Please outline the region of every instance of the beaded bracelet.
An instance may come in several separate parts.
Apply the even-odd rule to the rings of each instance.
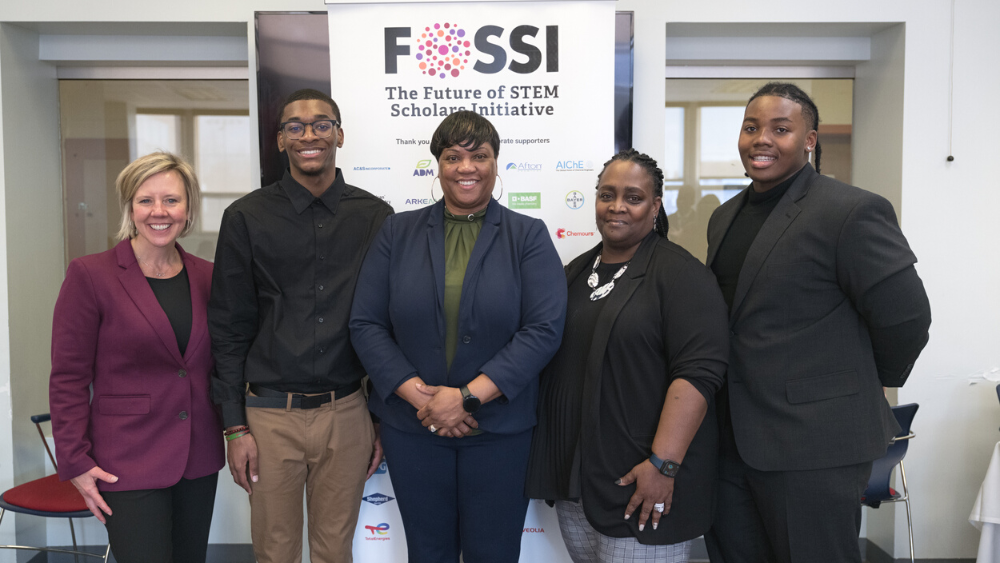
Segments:
[[[250,434],[249,428],[246,430],[242,431],[225,436],[227,441],[232,441],[236,439]]]
[[[224,436],[230,436],[230,435],[249,430],[249,427],[245,425],[241,425],[228,430],[224,430]]]

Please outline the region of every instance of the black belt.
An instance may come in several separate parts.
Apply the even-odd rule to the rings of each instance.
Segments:
[[[302,409],[314,409],[331,402],[349,396],[360,389],[360,381],[350,384],[322,394],[306,395],[293,393],[290,405],[291,408]],[[272,390],[255,384],[249,384],[249,390],[254,396],[245,396],[245,406],[257,408],[289,408],[289,393]]]

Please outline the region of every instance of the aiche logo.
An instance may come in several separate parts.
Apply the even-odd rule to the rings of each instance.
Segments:
[[[511,209],[540,209],[541,205],[541,193],[537,192],[528,193],[524,192],[515,192],[509,194],[508,207]]]
[[[382,541],[391,540],[388,536],[389,525],[386,523],[381,523],[377,525],[365,525],[364,528],[370,532],[371,536],[365,536],[365,539],[369,541]]]
[[[567,206],[572,209],[576,210],[582,208],[586,199],[581,191],[573,190],[566,195],[565,201]]]
[[[510,163],[506,166],[506,170],[509,170],[525,172],[540,172],[542,169],[542,165],[533,163]]]
[[[431,168],[432,160],[428,159],[418,161],[413,172],[412,176],[434,176],[435,172],[433,168]]]
[[[593,161],[575,160],[561,160],[556,162],[555,171],[568,172],[570,171],[574,172],[593,171]]]
[[[376,493],[363,497],[362,500],[377,506],[381,505],[394,500],[394,497],[378,493]]]
[[[545,26],[543,37],[539,37],[541,29],[532,25],[518,25],[507,34],[505,28],[495,25],[483,25],[473,34],[463,27],[451,22],[438,22],[424,27],[415,34],[411,27],[384,27],[384,74],[398,74],[398,57],[413,55],[418,70],[425,75],[443,79],[448,77],[456,78],[469,69],[484,74],[495,74],[506,69],[518,74],[530,74],[541,68],[544,61],[546,72],[559,72],[558,25]],[[400,42],[403,38],[412,38],[413,46]],[[485,55],[489,63],[477,58],[479,54]],[[506,34],[508,48],[500,42]],[[544,46],[544,53],[535,43]]]
[[[590,237],[595,236],[595,232],[589,231],[573,231],[561,228],[556,231],[556,235],[558,239],[563,239],[571,237]]]

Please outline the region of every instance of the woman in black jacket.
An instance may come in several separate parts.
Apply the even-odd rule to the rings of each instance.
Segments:
[[[661,203],[663,175],[653,159],[630,148],[609,160],[599,176],[595,213],[602,242],[566,266],[569,301],[562,347],[542,375],[538,423],[533,440],[526,491],[529,497],[555,501],[563,538],[574,561],[687,561],[691,540],[707,531],[711,522],[717,459],[717,424],[713,397],[722,384],[727,365],[728,343],[726,306],[710,271],[689,253],[666,239],[667,225]]]

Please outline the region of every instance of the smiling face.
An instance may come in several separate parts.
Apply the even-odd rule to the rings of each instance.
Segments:
[[[497,176],[497,163],[491,144],[484,143],[477,148],[470,150],[456,144],[443,150],[438,161],[440,182],[444,193],[445,204],[450,212],[457,215],[473,213],[483,209],[489,203]]]
[[[344,144],[344,132],[338,125],[331,136],[326,138],[318,138],[311,127],[306,127],[306,131],[300,139],[294,140],[289,139],[279,130],[277,139],[279,151],[287,152],[293,177],[302,184],[306,178],[314,178],[326,188],[336,176],[336,150]],[[298,100],[287,105],[281,117],[281,123],[289,121],[299,121],[305,123],[310,123],[316,120],[327,119],[339,120],[333,109],[327,102],[320,100]]]
[[[753,180],[754,190],[764,192],[774,187],[798,172],[808,161],[809,154],[817,144],[817,132],[810,127],[804,118],[801,105],[794,101],[778,96],[761,96],[750,102],[747,106],[738,145],[742,161],[748,176]]]
[[[661,205],[661,198],[655,195],[653,181],[649,173],[640,164],[620,159],[608,165],[600,176],[595,206],[597,227],[601,234],[604,247],[602,261],[609,263],[623,262],[630,259],[643,239],[653,229],[655,217]]]
[[[131,201],[131,217],[136,229],[138,239],[157,247],[171,246],[185,228],[188,217],[188,204],[184,182],[176,171],[171,170],[153,175],[140,185]]]

